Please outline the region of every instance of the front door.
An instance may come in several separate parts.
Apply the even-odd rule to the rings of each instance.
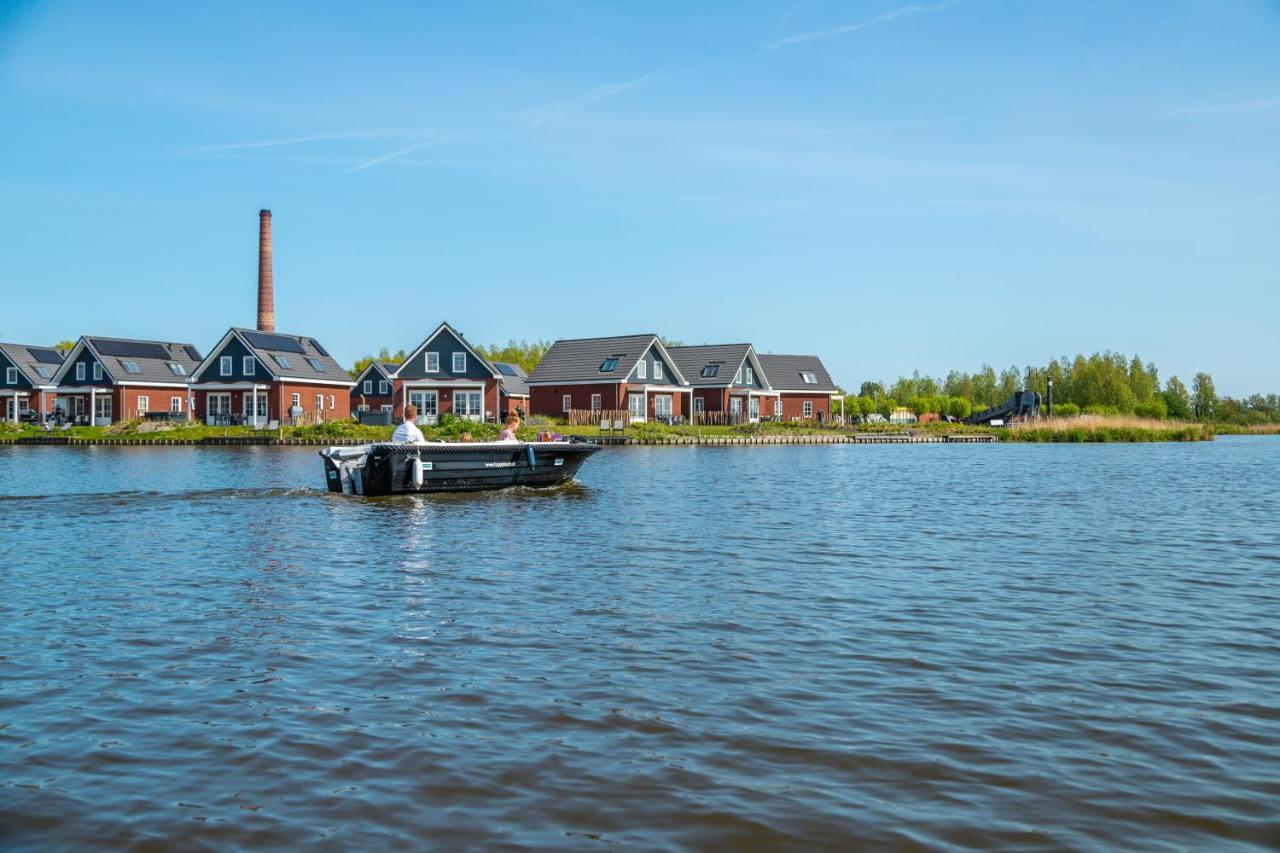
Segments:
[[[749,398],[749,404],[748,409],[749,413],[749,417],[752,422],[758,422],[760,417],[760,402],[759,398],[754,396]]]
[[[112,400],[109,394],[95,397],[94,414],[94,424],[109,425],[112,417]]]
[[[243,396],[244,404],[243,414],[247,423],[258,425],[265,423],[267,416],[267,406],[268,396],[264,393],[255,394],[246,392]]]
[[[635,422],[642,422],[646,419],[645,404],[645,394],[628,394],[628,408],[631,420]]]
[[[418,408],[418,424],[435,424],[438,419],[439,408],[437,391],[412,391],[410,395],[410,403]]]
[[[231,408],[231,398],[229,393],[209,393],[206,397],[206,425],[228,424]]]

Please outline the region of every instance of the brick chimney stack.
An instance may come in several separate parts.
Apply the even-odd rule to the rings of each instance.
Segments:
[[[271,243],[271,210],[263,209],[260,213],[259,260],[258,273],[258,299],[257,330],[265,332],[275,332],[272,252]]]

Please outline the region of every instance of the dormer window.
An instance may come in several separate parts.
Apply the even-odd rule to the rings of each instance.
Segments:
[[[427,373],[434,373],[439,372],[439,352],[427,352],[425,355],[425,364],[424,368]]]
[[[186,369],[184,365],[174,362],[168,363],[168,367],[175,376],[186,376]]]
[[[616,357],[609,357],[604,360],[600,366],[600,372],[611,372],[617,369],[619,359]]]
[[[283,369],[291,369],[291,364],[285,355],[277,353],[272,353],[273,360]]]
[[[802,381],[806,384],[819,384],[816,375],[813,371],[801,371],[800,374]]]
[[[718,376],[721,364],[713,363],[703,367],[701,373],[702,378],[715,378]]]
[[[141,374],[141,370],[135,361],[121,360],[120,363],[123,369],[130,374]]]

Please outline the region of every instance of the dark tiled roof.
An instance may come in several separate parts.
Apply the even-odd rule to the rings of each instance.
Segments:
[[[636,364],[657,338],[654,334],[559,340],[552,345],[528,379],[528,383],[581,382],[615,382],[624,381]],[[606,358],[618,357],[617,369],[606,373],[599,369]]]
[[[390,373],[400,365],[392,363],[375,361],[366,366],[352,383],[351,390],[352,395],[363,394],[363,381],[385,381],[391,384]]]
[[[102,364],[116,383],[147,382],[186,384],[201,360],[198,350],[192,344],[101,337],[93,336],[82,339]],[[131,374],[122,364],[127,361],[136,364],[140,372]],[[169,368],[169,363],[180,364],[185,372],[181,375],[176,374]]]
[[[0,343],[0,349],[4,354],[32,385],[50,385],[54,375],[61,366],[64,358],[63,354],[50,347],[7,343]],[[45,369],[49,376],[40,376],[37,368]]]
[[[750,344],[724,344],[718,345],[683,346],[669,348],[668,351],[679,370],[689,384],[695,386],[722,386],[732,384],[736,373],[750,349]],[[719,374],[714,377],[703,377],[702,372],[707,364],[720,364]]]
[[[837,388],[819,357],[812,355],[775,355],[757,354],[758,359],[770,386],[775,390],[790,391],[812,391],[820,393],[838,393]],[[803,381],[801,373],[807,371],[812,372],[817,380],[817,384],[807,384]]]
[[[349,375],[317,340],[309,337],[280,333],[264,333],[249,329],[233,328],[237,334],[270,372],[277,377],[287,377],[305,380],[310,379],[327,381],[350,382]],[[284,367],[276,360],[275,355],[283,356],[290,366]],[[321,369],[312,366],[311,360],[315,360]]]
[[[529,388],[527,384],[527,375],[524,369],[518,365],[509,363],[490,362],[500,375],[499,379],[502,392],[509,395],[529,397]]]

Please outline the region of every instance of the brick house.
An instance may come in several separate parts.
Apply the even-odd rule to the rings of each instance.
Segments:
[[[258,426],[288,422],[311,423],[350,418],[350,376],[315,338],[232,327],[191,374],[195,415],[210,425],[240,422]]]
[[[191,407],[190,376],[201,360],[199,352],[192,344],[87,336],[79,339],[53,377],[56,388],[56,406],[75,422],[109,426],[113,421],[139,419],[150,413],[163,412],[173,419],[188,419]]]
[[[693,423],[752,423],[781,418],[780,394],[771,389],[752,344],[725,344],[673,347],[668,350],[692,390]]]
[[[53,378],[64,359],[62,353],[54,348],[7,343],[0,343],[0,408],[0,416],[5,420],[18,421],[22,414],[30,410],[38,411],[43,416],[53,410],[55,389]]]
[[[524,417],[530,412],[529,390],[526,371],[518,365],[509,363],[492,362],[493,367],[499,372],[500,415],[503,419],[512,413]]]
[[[405,404],[414,404],[418,411],[418,424],[434,424],[441,415],[448,413],[471,420],[491,422],[498,420],[500,409],[500,372],[466,341],[465,337],[446,323],[441,323],[390,375],[393,381],[394,419],[402,420]]]
[[[528,379],[531,411],[535,414],[565,419],[570,411],[627,411],[632,421],[677,419],[687,417],[692,391],[674,360],[656,334],[558,340],[551,347]]]
[[[780,355],[762,354],[757,357],[769,386],[780,395],[780,420],[816,419],[826,422],[831,420],[834,400],[844,398],[819,357],[812,355]]]

